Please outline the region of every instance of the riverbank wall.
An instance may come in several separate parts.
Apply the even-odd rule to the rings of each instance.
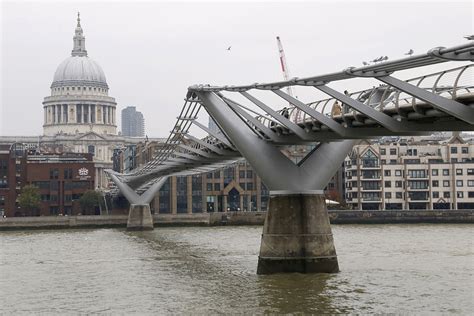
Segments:
[[[474,224],[474,210],[397,210],[375,211],[329,210],[329,216],[332,224],[384,224],[407,223],[459,223]],[[100,215],[98,216],[57,216],[0,218],[0,230],[45,229],[103,228],[126,228],[128,215]],[[263,225],[267,212],[228,212],[226,213],[168,214],[153,214],[154,227],[173,226],[214,226]]]

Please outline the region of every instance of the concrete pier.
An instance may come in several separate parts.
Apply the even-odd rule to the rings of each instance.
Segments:
[[[334,273],[339,271],[337,258],[324,195],[315,195],[295,194],[293,195],[278,195],[270,197],[269,208],[263,230],[257,270],[257,274],[267,274],[292,272],[307,273]]]
[[[132,231],[154,230],[153,222],[153,218],[151,214],[150,207],[148,204],[131,204],[127,224],[127,230]]]

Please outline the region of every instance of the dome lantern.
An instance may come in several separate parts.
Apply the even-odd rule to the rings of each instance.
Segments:
[[[83,31],[80,22],[80,12],[78,12],[77,22],[77,26],[75,30],[75,34],[73,38],[74,45],[71,54],[73,56],[87,56],[87,52],[85,48],[85,38],[83,35]]]

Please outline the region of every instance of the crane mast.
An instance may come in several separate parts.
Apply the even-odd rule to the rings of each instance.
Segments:
[[[281,67],[283,75],[285,81],[288,81],[290,78],[290,74],[288,66],[286,60],[284,49],[279,36],[276,37],[277,41]],[[292,117],[291,119],[297,124],[300,120],[300,109],[295,109],[297,110],[292,112]],[[289,87],[286,87],[287,92],[290,96],[294,97],[293,89],[291,86],[287,86]]]

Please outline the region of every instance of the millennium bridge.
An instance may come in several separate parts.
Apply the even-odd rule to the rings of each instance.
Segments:
[[[127,227],[130,231],[154,229],[149,204],[169,176],[197,174],[221,168],[245,158],[270,190],[270,201],[262,235],[257,274],[285,272],[339,272],[338,262],[324,197],[323,190],[357,140],[396,135],[423,135],[438,131],[474,131],[474,42],[448,48],[438,46],[424,54],[360,67],[351,67],[339,72],[270,83],[257,83],[240,86],[216,86],[201,84],[189,87],[179,116],[165,144],[148,163],[126,174],[119,174],[111,170],[106,171],[120,192],[131,203]],[[356,78],[371,78],[381,85],[356,92],[342,92],[330,87],[331,83]],[[285,92],[291,86],[305,87],[324,93],[328,98],[309,103],[305,103]],[[298,163],[293,163],[281,150],[293,145],[312,145],[313,149]],[[214,120],[219,128],[217,132],[196,121],[203,110]],[[420,74],[415,78],[402,80],[393,75],[397,72],[414,69]],[[449,62],[450,68],[434,73],[425,73],[427,66]],[[287,106],[279,110],[263,101],[272,98],[280,98]],[[203,139],[192,135],[190,130],[194,126],[208,134]],[[453,62],[463,62],[452,68]]]

